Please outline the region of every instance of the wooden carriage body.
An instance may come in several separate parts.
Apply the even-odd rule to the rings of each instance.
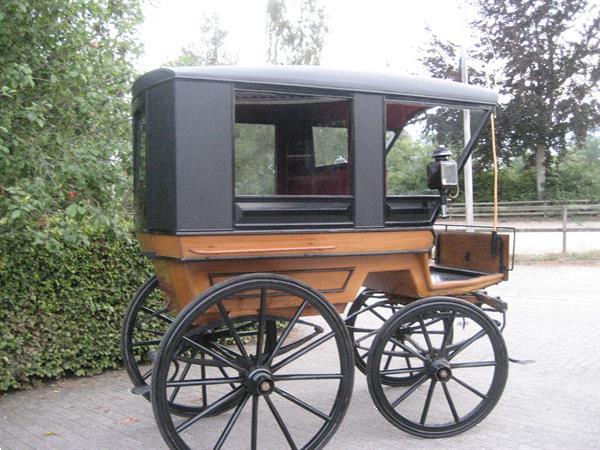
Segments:
[[[178,311],[209,287],[231,277],[247,273],[275,273],[287,275],[317,289],[341,312],[365,286],[404,302],[428,296],[471,293],[507,278],[508,248],[506,237],[456,232],[435,233],[433,227],[440,212],[439,195],[387,195],[386,190],[386,153],[390,145],[385,132],[400,133],[407,121],[430,108],[440,106],[481,110],[486,118],[498,100],[496,94],[486,89],[444,81],[335,71],[319,68],[274,67],[263,69],[218,67],[204,68],[158,69],[139,78],[134,87],[136,227],[143,252],[152,259],[161,288],[173,310]],[[258,298],[240,298],[232,315],[257,314]],[[282,298],[277,301],[277,315],[289,316],[297,306]],[[459,166],[474,147],[476,135],[462,152]],[[247,148],[262,145],[254,154]],[[320,145],[328,158],[317,154]],[[262,153],[272,156],[260,161]]]

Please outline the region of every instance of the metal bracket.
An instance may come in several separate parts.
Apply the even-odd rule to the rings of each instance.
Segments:
[[[493,297],[486,294],[487,293],[476,292],[474,294],[478,301],[485,304],[498,311],[503,312],[507,311],[509,305],[499,297]]]

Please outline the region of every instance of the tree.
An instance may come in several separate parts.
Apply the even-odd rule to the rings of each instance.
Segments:
[[[461,82],[461,46],[441,38],[428,28],[430,39],[421,50],[421,62],[433,77]],[[466,54],[469,62],[467,72],[469,84],[489,87],[498,82],[495,71],[491,66],[494,62],[493,54],[487,41],[482,42],[474,35],[468,39]],[[436,114],[428,114],[425,119],[427,131],[436,133],[443,138],[443,144],[453,149],[460,149],[464,148],[463,113],[461,109],[440,108]],[[479,150],[473,153],[473,165],[479,171],[491,168],[491,151],[486,151],[491,147],[490,140],[489,127],[485,126],[477,146]],[[473,133],[483,118],[481,111],[471,110],[471,129]]]
[[[204,16],[203,22],[200,28],[200,41],[182,48],[182,54],[175,60],[166,63],[167,66],[175,67],[180,66],[201,66],[225,64],[235,64],[237,57],[226,50],[226,40],[228,32],[222,28],[219,16],[215,13],[208,15]]]
[[[4,0],[0,5],[0,162],[0,233],[25,231],[33,235],[36,242],[50,245],[58,236],[74,242],[85,241],[93,231],[125,231],[130,215],[130,128],[129,124],[130,108],[129,92],[134,76],[132,61],[139,49],[135,39],[135,28],[142,18],[139,0],[73,2],[65,0]]]
[[[587,199],[600,201],[600,137],[590,136],[583,145],[575,151],[571,151],[564,156],[559,163],[552,166],[551,171],[553,176],[549,177],[547,189],[549,194],[554,198],[562,200],[571,199]]]
[[[580,146],[590,132],[600,124],[600,104],[593,94],[600,79],[599,7],[589,6],[588,0],[552,0],[529,2],[514,0],[499,2],[492,0],[477,0],[481,18],[473,25],[472,34],[482,38],[474,41],[470,61],[478,63],[478,70],[469,67],[469,83],[486,85],[489,75],[499,88],[502,103],[497,112],[497,135],[501,159],[506,165],[525,156],[526,168],[536,167],[536,196],[541,199],[545,197],[546,172],[569,151]],[[425,51],[422,61],[433,76],[460,81],[458,47],[434,36]],[[498,76],[482,70],[491,64],[501,65]],[[484,157],[474,161],[485,166],[489,163]],[[455,135],[459,133],[459,121],[456,121]],[[484,134],[484,145],[489,138]]]
[[[325,11],[323,7],[319,6],[317,0],[299,0],[295,6],[299,6],[299,19],[295,21],[290,19],[285,0],[269,0],[267,4],[267,23],[268,45],[267,62],[274,64],[307,65],[319,65],[325,37],[329,31],[325,22]]]
[[[537,194],[539,199],[545,198],[546,171],[551,161],[551,156],[565,153],[572,142],[579,144],[585,140],[588,133],[600,124],[600,104],[594,94],[600,79],[600,15],[598,6],[590,6],[588,0],[550,0],[531,2],[512,0],[501,2],[494,0],[478,0],[482,18],[476,23],[477,28],[491,39],[498,58],[504,60],[504,78],[500,92],[509,98],[499,119],[499,136],[504,148],[510,153],[518,154],[524,152],[535,165]]]

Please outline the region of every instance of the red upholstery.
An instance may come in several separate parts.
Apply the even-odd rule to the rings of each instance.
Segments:
[[[348,171],[347,167],[340,167],[323,174],[319,174],[294,177],[287,180],[287,195],[349,195]]]

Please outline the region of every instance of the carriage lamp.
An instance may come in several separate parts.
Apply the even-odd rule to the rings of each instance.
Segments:
[[[444,218],[448,217],[447,208],[449,190],[458,186],[458,173],[456,161],[450,159],[451,153],[444,145],[440,145],[432,154],[433,162],[428,164],[427,169],[428,187],[431,189],[436,189],[440,192],[441,204],[441,216]]]

